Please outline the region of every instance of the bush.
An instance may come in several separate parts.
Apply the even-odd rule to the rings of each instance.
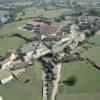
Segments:
[[[98,11],[94,9],[90,9],[88,12],[88,15],[93,16],[98,16],[99,14],[99,12]]]
[[[64,20],[65,20],[65,16],[63,15],[60,16],[54,19],[56,23],[57,21],[58,23]]]
[[[78,59],[72,55],[68,55],[70,56],[65,56],[61,58],[62,63],[63,62],[67,62],[76,61]]]
[[[60,15],[62,16],[59,16],[60,20],[65,20],[65,16],[64,15]]]
[[[56,20],[54,21],[59,23],[61,20],[58,18],[53,19]]]
[[[71,86],[75,85],[77,80],[76,77],[72,76],[70,76],[70,77],[63,81],[63,83],[69,86]]]

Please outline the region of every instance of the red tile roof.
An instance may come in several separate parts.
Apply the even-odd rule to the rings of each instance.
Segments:
[[[40,32],[51,34],[56,32],[57,30],[57,28],[53,26],[47,25],[45,26],[41,26],[40,28]]]
[[[40,32],[44,33],[51,34],[55,33],[57,30],[57,28],[53,26],[47,24],[43,22],[30,22],[26,24],[28,25],[32,25],[30,26],[35,27],[40,26]]]

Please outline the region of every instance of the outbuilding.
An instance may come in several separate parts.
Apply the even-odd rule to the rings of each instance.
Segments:
[[[12,76],[11,72],[7,71],[0,71],[0,84],[5,84],[13,79],[13,74]]]

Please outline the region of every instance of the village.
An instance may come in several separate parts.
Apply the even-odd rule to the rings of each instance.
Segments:
[[[54,19],[59,22],[53,23],[54,22],[49,23],[42,15],[38,18],[25,21],[19,24],[18,24],[17,28],[14,24],[12,24],[18,32],[21,32],[25,34],[28,33],[33,34],[29,36],[31,38],[28,38],[27,34],[25,38],[23,35],[16,33],[9,36],[7,37],[15,37],[23,39],[21,41],[16,40],[15,42],[19,42],[18,44],[22,43],[17,49],[15,48],[7,47],[7,48],[3,54],[1,52],[0,59],[0,86],[1,88],[6,86],[7,85],[11,85],[13,86],[15,82],[14,81],[16,80],[20,82],[24,85],[30,83],[31,79],[36,86],[36,84],[40,86],[41,84],[41,94],[41,100],[64,100],[61,98],[66,98],[65,94],[58,92],[63,89],[64,93],[68,88],[68,95],[69,95],[71,87],[71,86],[75,88],[76,87],[73,86],[77,84],[77,80],[74,72],[77,68],[75,67],[79,66],[80,72],[81,72],[81,66],[92,66],[97,72],[99,76],[100,63],[99,61],[100,56],[97,54],[99,57],[95,56],[87,56],[87,52],[92,53],[90,52],[94,52],[89,49],[96,48],[98,48],[97,53],[99,52],[99,46],[100,46],[99,42],[94,43],[94,42],[89,41],[96,37],[100,38],[99,37],[100,33],[100,17],[96,16],[85,16],[87,15],[82,16],[78,16],[73,15],[76,14],[74,10],[73,10],[71,15],[72,19],[71,21],[67,18],[61,15],[61,16]],[[7,21],[11,21],[11,17],[9,16],[5,16],[0,19],[3,24],[8,24]],[[70,74],[71,69],[66,69],[66,65],[68,67],[67,68],[72,66],[73,68],[72,74]],[[1,100],[11,100],[4,97],[0,94]],[[37,78],[38,76],[38,70],[41,75],[39,76],[39,80],[36,79],[35,78],[35,74]],[[23,76],[27,73],[28,73],[26,78],[21,79],[21,76],[25,77]],[[36,71],[34,74],[32,67],[33,66],[34,66]],[[24,100],[31,100],[31,99],[35,100],[34,98],[28,99],[28,98]],[[98,89],[96,92],[99,91],[99,86],[97,83]],[[82,92],[86,91],[86,90],[82,88]],[[1,39],[5,38],[2,34]],[[95,91],[95,87],[94,85],[93,91]],[[31,73],[27,71],[30,69]],[[11,23],[9,24],[14,23],[16,22],[10,22]],[[76,92],[78,92],[78,89],[76,89]],[[91,78],[90,82],[93,81]],[[39,66],[37,70],[37,68],[35,67]],[[81,76],[80,73],[78,77]],[[35,83],[35,80],[37,82],[39,83]],[[13,44],[13,41],[10,42]],[[75,72],[78,73],[78,70]],[[89,100],[87,99],[82,99],[85,100]],[[5,46],[3,44],[3,46],[1,48]],[[76,64],[74,67],[74,63]],[[92,77],[95,77],[96,79],[95,75]],[[36,99],[36,100],[40,100],[40,99]],[[98,76],[97,78],[99,81]],[[87,79],[85,82],[88,81]],[[86,85],[88,86],[87,82]],[[69,98],[71,98],[70,95]],[[61,20],[60,22],[58,21]],[[93,59],[95,58],[96,60]],[[92,69],[87,69],[90,70]],[[34,91],[36,90],[31,90]],[[72,99],[67,99],[70,100]]]

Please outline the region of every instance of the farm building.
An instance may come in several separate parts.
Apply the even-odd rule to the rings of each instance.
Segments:
[[[25,62],[19,62],[12,65],[14,66],[10,69],[12,70],[15,70],[23,68],[25,68],[29,65]]]
[[[0,74],[0,82],[1,84],[5,84],[11,80],[13,79],[13,78],[12,74],[8,71],[1,71]]]
[[[39,57],[47,54],[51,52],[46,45],[42,45],[42,44],[38,46],[37,47],[33,55],[33,58],[39,58]]]
[[[12,54],[1,63],[2,67],[2,69],[9,68],[12,66],[13,62],[18,56],[18,55],[14,53],[10,53]]]
[[[35,22],[30,22],[25,25],[24,28],[30,31],[31,30],[33,30],[37,32],[37,31],[42,34],[45,35],[56,35],[57,29],[58,31],[57,27],[52,26],[47,24],[47,23],[42,22],[38,22],[34,21]]]

